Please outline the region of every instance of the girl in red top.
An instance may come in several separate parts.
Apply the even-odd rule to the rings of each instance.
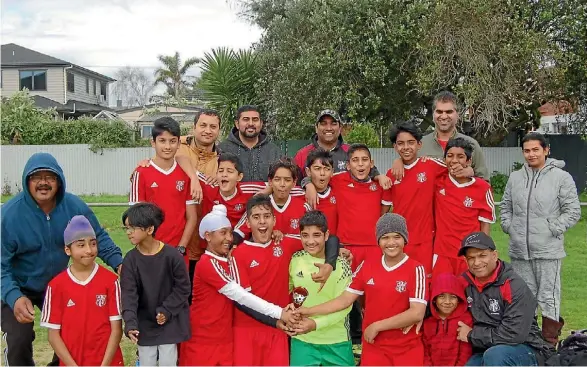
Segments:
[[[425,319],[423,325],[423,339],[425,355],[424,366],[464,366],[472,354],[472,348],[470,343],[462,342],[456,339],[458,323],[463,322],[472,328],[473,320],[467,306],[465,292],[465,285],[461,280],[451,273],[442,273],[432,279],[431,294],[431,316]]]

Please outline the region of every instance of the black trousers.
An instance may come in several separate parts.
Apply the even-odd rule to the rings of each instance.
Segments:
[[[21,323],[17,321],[13,311],[8,304],[1,302],[1,328],[5,344],[5,349],[3,352],[3,364],[7,366],[34,366],[33,353],[33,341],[35,340],[34,323]],[[32,304],[42,310],[45,293],[38,293],[22,292],[31,300]],[[59,360],[54,353],[53,360],[47,365],[52,366],[58,366]]]
[[[351,339],[353,344],[361,344],[362,340],[362,320],[361,305],[359,299],[353,303],[352,308],[349,314],[349,319],[350,333]]]
[[[189,305],[191,305],[192,301],[193,289],[194,281],[195,267],[198,261],[199,260],[189,260],[189,275],[191,287],[191,291],[188,300]]]

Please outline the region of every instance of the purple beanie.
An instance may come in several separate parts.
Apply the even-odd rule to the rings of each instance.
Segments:
[[[81,239],[90,237],[91,238],[96,238],[96,234],[89,221],[85,216],[81,215],[77,215],[72,218],[68,224],[64,232],[64,241],[65,245],[69,245],[74,242]]]

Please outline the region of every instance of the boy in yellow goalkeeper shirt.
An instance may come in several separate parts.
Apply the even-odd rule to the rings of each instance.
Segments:
[[[312,280],[312,274],[317,272],[316,263],[325,263],[325,243],[329,236],[327,220],[323,213],[319,211],[312,211],[305,214],[299,221],[301,240],[304,250],[296,252],[290,261],[289,274],[289,280],[295,307],[311,307],[334,299],[343,293],[352,280],[352,274],[350,264],[345,260],[339,257],[336,268],[323,286]],[[355,365],[349,331],[348,314],[352,307],[327,315],[301,319],[294,327],[291,340],[290,357],[290,366],[318,366],[322,365],[345,366]]]

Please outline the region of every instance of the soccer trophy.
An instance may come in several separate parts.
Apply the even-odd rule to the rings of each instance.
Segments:
[[[307,289],[303,287],[295,287],[293,290],[293,303],[296,309],[301,307],[303,303],[307,297],[309,293]]]

